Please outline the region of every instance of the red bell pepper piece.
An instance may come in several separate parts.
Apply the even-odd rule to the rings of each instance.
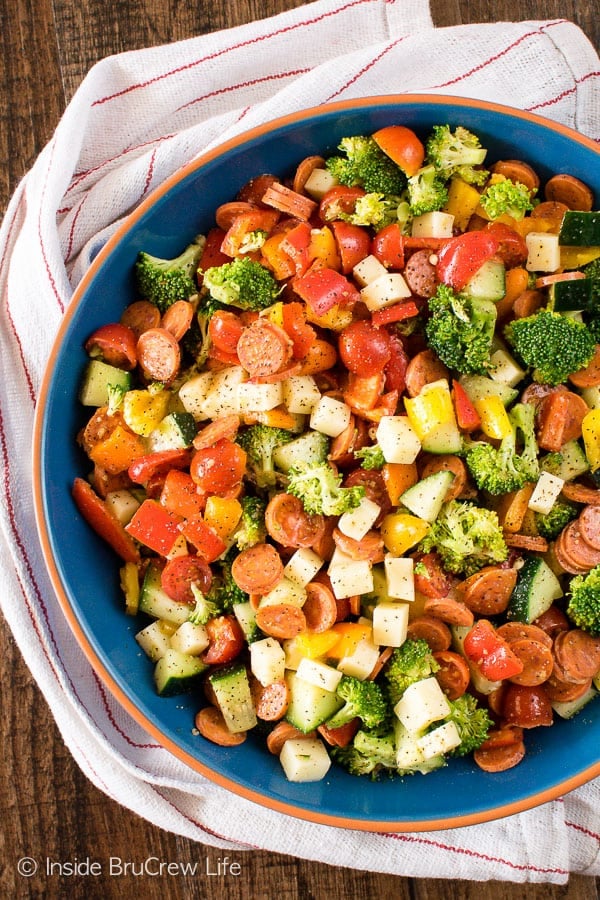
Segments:
[[[479,415],[468,395],[463,387],[455,378],[452,382],[452,397],[458,426],[461,431],[467,432],[471,432],[480,428],[481,424],[481,420]]]
[[[202,513],[206,504],[206,494],[200,490],[188,473],[174,469],[166,474],[160,497],[160,503],[168,510],[187,519]]]
[[[313,310],[318,315],[324,315],[333,307],[339,304],[343,306],[356,302],[360,300],[360,293],[353,283],[341,273],[333,269],[325,267],[310,268],[303,276],[294,280],[293,289]]]
[[[401,321],[419,314],[419,308],[413,300],[406,300],[398,303],[392,306],[377,310],[372,315],[371,320],[373,325],[377,326],[381,326]]]
[[[510,648],[509,644],[498,635],[494,627],[488,620],[480,619],[474,625],[465,637],[463,646],[466,657],[478,667],[482,675],[492,681],[499,681],[507,679],[519,674],[523,671],[523,663]]]
[[[227,546],[212,526],[211,526],[203,519],[202,515],[196,515],[188,520],[183,528],[182,532],[186,540],[194,545],[199,555],[201,556],[209,563],[213,562],[221,556],[225,551]]]
[[[300,222],[285,233],[280,244],[281,249],[287,254],[294,264],[296,274],[299,276],[305,273],[311,263],[309,252],[312,228],[308,222]]]
[[[146,498],[136,511],[131,520],[125,528],[126,532],[141,543],[162,556],[166,556],[171,550],[175,541],[181,535],[181,526],[184,520],[179,516],[163,507],[158,501]]]
[[[130,466],[128,470],[128,476],[132,482],[143,485],[158,476],[165,475],[172,469],[183,469],[188,466],[192,454],[188,449],[182,448],[154,452],[137,458]]]
[[[104,539],[125,562],[137,563],[140,559],[139,551],[133,539],[128,535],[123,526],[112,514],[106,504],[96,493],[87,481],[81,478],[76,478],[73,483],[72,494],[75,503],[82,516],[100,537]]]

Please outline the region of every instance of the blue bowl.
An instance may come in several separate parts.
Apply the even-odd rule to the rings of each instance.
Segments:
[[[333,766],[324,782],[304,784],[288,783],[277,759],[269,754],[261,740],[250,735],[244,746],[222,749],[192,732],[197,702],[192,696],[163,699],[155,695],[151,664],[133,640],[140,623],[125,616],[118,581],[118,561],[77,513],[71,498],[72,479],[87,473],[88,465],[74,438],[87,417],[76,398],[86,358],[82,344],[96,327],[119,318],[124,306],[133,300],[132,266],[140,249],[164,257],[176,256],[193,237],[212,226],[215,207],[233,198],[243,184],[262,171],[287,176],[306,155],[332,153],[343,136],[374,131],[388,124],[403,123],[424,136],[434,124],[462,125],[476,133],[489,151],[486,163],[505,157],[527,160],[544,181],[554,173],[569,172],[588,183],[600,199],[600,153],[592,141],[550,121],[505,107],[453,97],[405,95],[369,98],[310,109],[254,129],[197,160],[169,179],[127,219],[97,256],[75,294],[56,341],[41,392],[36,421],[34,456],[34,486],[38,526],[47,566],[64,613],[90,663],[126,710],[158,741],[189,766],[238,795],[287,814],[316,822],[357,829],[395,831],[431,830],[473,824],[527,809],[563,794],[600,774],[600,702],[594,701],[577,718],[526,733],[527,756],[514,770],[488,775],[466,760],[456,760],[429,776],[377,782],[355,778]]]

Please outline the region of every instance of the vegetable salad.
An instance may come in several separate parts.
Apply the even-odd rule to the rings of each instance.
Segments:
[[[600,217],[590,187],[566,172],[542,182],[526,160],[493,160],[475,133],[442,123],[423,137],[394,123],[370,135],[347,136],[330,155],[303,158],[294,173],[259,174],[215,211],[214,226],[170,260],[142,252],[133,263],[138,295],[121,316],[90,334],[79,400],[93,412],[77,439],[90,465],[89,478],[76,478],[72,493],[80,513],[120,557],[125,613],[140,617],[137,645],[146,653],[159,695],[195,691],[197,738],[235,747],[256,729],[293,782],[323,779],[333,761],[355,775],[428,773],[466,754],[488,773],[510,769],[524,757],[529,730],[573,715],[594,699],[600,687]]]

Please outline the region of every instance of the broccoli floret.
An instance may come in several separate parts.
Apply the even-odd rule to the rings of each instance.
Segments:
[[[494,511],[479,507],[468,501],[453,500],[444,504],[435,522],[431,524],[428,532],[418,546],[419,551],[424,552],[437,551],[446,570],[467,577],[485,566],[505,561],[508,555],[508,550],[497,515]]]
[[[127,390],[123,385],[113,384],[109,384],[107,387],[108,402],[107,411],[107,415],[111,416],[122,406],[123,400]]]
[[[192,583],[191,588],[194,598],[195,604],[194,608],[187,619],[194,624],[204,625],[212,618],[218,615],[221,611],[219,605],[200,591],[196,584]]]
[[[391,776],[395,773],[396,765],[396,755],[395,738],[393,732],[388,731],[381,735],[360,729],[351,743],[344,747],[332,747],[330,753],[333,760],[347,770],[353,776],[364,776],[368,775],[375,780],[382,772],[386,772]]]
[[[327,159],[326,166],[342,185],[359,186],[370,192],[394,195],[400,195],[406,186],[406,177],[399,167],[384,153],[370,136],[351,136],[342,139],[338,147],[345,156],[334,156]]]
[[[387,685],[388,696],[391,704],[395,705],[402,696],[407,687],[416,682],[429,677],[439,670],[439,665],[435,659],[429,646],[425,640],[408,638],[399,648],[395,648],[383,672]]]
[[[254,480],[259,487],[268,487],[276,484],[276,473],[273,460],[273,452],[279,446],[289,442],[297,436],[285,429],[260,424],[256,424],[239,433],[236,442],[244,449],[247,454]]]
[[[265,515],[266,503],[262,498],[246,495],[240,501],[242,509],[241,519],[233,535],[237,547],[240,551],[264,542],[266,535]]]
[[[517,220],[521,220],[527,211],[533,209],[529,190],[525,185],[505,179],[491,184],[485,189],[480,198],[480,203],[491,220],[506,214]]]
[[[381,448],[377,443],[354,451],[354,456],[361,461],[361,467],[366,470],[381,469],[385,464],[385,458]]]
[[[138,254],[134,272],[138,291],[144,299],[148,300],[157,306],[161,313],[178,300],[186,300],[198,291],[196,280],[196,272],[205,242],[204,236],[199,236],[175,259],[164,259],[153,256],[143,251]]]
[[[516,353],[527,366],[531,368],[534,381],[545,384],[556,385],[565,381],[569,375],[585,367],[590,361],[594,353],[595,341],[584,324],[572,318],[544,309],[528,317],[512,320],[504,329],[505,337]]]
[[[512,428],[509,434],[502,439],[499,448],[484,442],[474,442],[466,454],[466,463],[479,489],[484,490],[493,495],[498,495],[518,490],[528,482],[536,480],[539,474],[539,466],[537,458],[537,442],[535,436],[535,408],[532,404],[520,403],[515,405],[508,415]],[[521,438],[522,448],[519,452],[518,442]]]
[[[377,192],[370,192],[361,197],[357,198],[352,212],[339,211],[337,218],[364,227],[372,227],[378,231],[388,225],[399,221],[399,209],[401,202],[401,197],[394,195],[387,195]]]
[[[241,309],[259,311],[273,304],[280,293],[281,288],[269,270],[256,261],[244,256],[218,266],[208,268],[203,274],[203,285],[214,299],[227,306],[234,306]]]
[[[600,316],[598,317],[591,318],[585,323],[588,331],[596,344],[600,343]]]
[[[295,496],[302,501],[305,511],[311,514],[317,514],[329,516],[339,516],[348,511],[357,507],[365,494],[365,488],[361,485],[350,487],[341,487],[342,479],[327,462],[318,464],[308,463],[301,463],[289,469],[288,474],[287,492]]]
[[[444,721],[452,721],[456,726],[462,743],[448,754],[453,757],[464,756],[476,749],[486,740],[489,731],[493,723],[486,708],[480,706],[474,696],[469,693],[465,693],[455,700],[450,700],[451,713]]]
[[[578,575],[571,579],[569,587],[569,598],[566,610],[567,615],[576,626],[595,636],[600,636],[600,566],[597,566],[585,575]]]
[[[469,184],[480,185],[484,184],[489,175],[489,171],[473,168],[483,164],[488,151],[481,147],[478,137],[460,125],[452,132],[449,125],[433,126],[432,133],[426,141],[426,161],[435,167],[440,177],[446,180],[453,175],[457,175]]]
[[[448,198],[448,191],[444,181],[440,178],[436,169],[433,165],[422,167],[415,175],[408,178],[408,195],[411,213],[416,216],[432,211],[440,210],[445,204]]]
[[[550,541],[556,539],[565,526],[575,519],[579,513],[579,509],[573,504],[559,500],[554,503],[550,511],[547,514],[535,513],[534,517],[536,526],[539,534],[543,537]]]
[[[380,724],[386,717],[388,713],[388,704],[381,688],[374,680],[366,680],[362,681],[352,676],[344,675],[340,681],[336,691],[338,697],[344,701],[344,705],[326,722],[328,728],[337,728],[345,725],[353,719],[359,717],[367,728],[373,728]]]
[[[496,322],[497,312],[494,302],[482,299],[472,299],[456,293],[447,285],[439,284],[436,293],[429,301],[430,317],[425,325],[426,337],[431,347],[448,367],[462,374],[485,374],[490,368],[490,352]]]

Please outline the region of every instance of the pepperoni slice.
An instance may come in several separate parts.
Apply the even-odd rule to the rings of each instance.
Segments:
[[[305,586],[307,597],[302,607],[308,630],[315,633],[321,633],[332,627],[337,620],[338,608],[333,592],[328,586],[320,582],[314,581]]]
[[[449,700],[456,700],[466,692],[470,681],[470,671],[466,660],[459,654],[451,650],[435,651],[433,655],[440,668],[434,675]]]
[[[530,535],[519,533],[507,532],[503,534],[506,545],[516,549],[522,549],[534,552],[545,553],[548,549],[548,543],[546,539],[538,535]]]
[[[594,196],[592,191],[584,182],[572,175],[561,173],[550,178],[545,187],[544,193],[547,200],[563,203],[572,210],[591,211],[594,203]]]
[[[449,624],[459,626],[471,626],[474,621],[474,616],[472,611],[461,601],[449,596],[439,598],[435,597],[427,597],[423,608],[425,614],[434,616]]]
[[[340,727],[330,728],[325,724],[318,726],[317,731],[328,745],[332,746],[343,747],[348,746],[356,734],[360,727],[361,721],[359,717],[356,717]]]
[[[503,624],[497,628],[497,635],[510,644],[515,641],[528,640],[532,640],[542,644],[551,649],[553,645],[553,640],[551,636],[539,626],[535,624],[529,624],[516,621],[511,621]]]
[[[256,204],[243,199],[222,203],[215,211],[215,219],[217,226],[225,232],[227,232],[237,217],[243,214],[256,210]]]
[[[269,734],[266,740],[268,751],[274,755],[279,755],[284,744],[287,740],[296,739],[311,738],[315,736],[315,732],[304,733],[299,730],[289,723],[284,721],[280,721]]]
[[[496,566],[490,566],[482,569],[461,583],[457,588],[461,597],[465,604],[472,612],[486,617],[496,615],[505,611],[517,581],[517,570],[510,568],[503,568]]]
[[[145,378],[151,381],[157,381],[169,384],[173,381],[179,370],[181,362],[181,354],[179,344],[175,337],[167,330],[159,327],[145,331],[139,338],[137,344],[137,354],[139,363]]]
[[[237,353],[241,364],[251,376],[269,376],[285,368],[292,358],[293,352],[293,343],[285,331],[264,317],[260,317],[243,331],[237,343]]]
[[[565,527],[555,543],[555,548],[559,546],[565,560],[579,570],[589,571],[600,563],[600,551],[596,550],[585,541],[581,534],[578,520],[574,520]]]
[[[578,388],[583,389],[600,385],[600,344],[596,344],[593,356],[589,363],[583,368],[569,375],[569,381]]]
[[[600,551],[600,506],[586,506],[581,512],[578,518],[579,533],[586,544],[595,550]]]
[[[265,594],[272,590],[281,579],[283,575],[283,563],[277,550],[270,544],[261,543],[244,550],[234,558],[231,570],[232,577],[238,587],[247,593]]]
[[[177,602],[193,605],[195,600],[191,584],[195,584],[201,593],[205,594],[210,588],[212,580],[212,573],[209,565],[200,557],[189,554],[172,558],[166,564],[161,573],[161,587],[170,598]]]
[[[513,683],[526,686],[533,686],[542,684],[547,681],[552,672],[554,663],[551,649],[544,643],[528,638],[512,641],[510,645],[511,649],[523,664],[523,671],[509,679]]]
[[[595,506],[600,506],[600,490],[587,487],[575,482],[566,482],[562,489],[562,494],[565,499],[575,502]]]
[[[366,497],[379,505],[381,511],[375,523],[376,528],[385,516],[390,512],[392,506],[383,476],[380,470],[367,470],[359,468],[349,473],[345,478],[343,483],[345,487],[360,486],[364,487]]]
[[[291,494],[282,493],[276,495],[269,501],[265,513],[265,521],[268,533],[276,541],[285,547],[311,547],[320,541],[325,531],[325,517],[318,515],[311,515],[305,512],[302,502]]]
[[[563,668],[566,673],[576,679],[586,679],[594,676],[600,668],[600,637],[595,637],[580,629],[572,629],[568,631],[560,632],[556,637],[554,643],[554,652],[556,660]]]
[[[299,194],[303,192],[307,181],[314,170],[320,168],[324,168],[325,164],[325,160],[321,156],[314,155],[304,158],[297,167],[292,184],[292,189]]]
[[[385,554],[385,550],[383,541],[378,530],[371,530],[364,537],[359,540],[345,535],[339,528],[335,528],[333,532],[333,539],[337,547],[345,554],[356,560],[366,560],[372,563],[379,563],[383,561]]]
[[[178,300],[170,306],[162,316],[161,327],[171,333],[177,341],[181,341],[184,336],[191,326],[194,315],[194,307],[189,301],[183,300]]]
[[[290,700],[289,686],[285,680],[276,681],[264,686],[255,678],[251,678],[251,694],[257,717],[262,720],[272,722],[281,720],[286,715]]]
[[[448,379],[449,375],[448,369],[432,350],[429,349],[418,352],[409,362],[405,374],[406,390],[410,398],[418,395],[426,384],[434,382],[441,379]]]
[[[134,333],[136,341],[144,331],[159,327],[161,319],[160,311],[156,305],[147,300],[139,300],[127,306],[121,316],[120,322],[129,328]]]
[[[423,614],[410,621],[407,628],[407,637],[413,640],[424,639],[433,652],[446,650],[450,647],[452,640],[451,632],[447,625],[440,619],[431,615]]]
[[[213,446],[219,441],[223,439],[234,441],[241,423],[240,416],[233,414],[215,420],[206,425],[195,437],[193,441],[194,448],[198,450]]]
[[[566,204],[556,201],[547,200],[540,203],[531,211],[530,217],[534,219],[541,219],[548,223],[550,232],[558,234],[565,213],[569,208]]]
[[[246,740],[247,732],[232,733],[228,729],[221,711],[216,706],[207,706],[200,710],[195,717],[195,724],[196,728],[201,735],[208,740],[220,746],[229,747],[241,745]]]
[[[449,471],[453,474],[454,478],[444,498],[445,502],[449,502],[461,496],[465,490],[467,483],[467,472],[465,464],[460,457],[450,454],[442,454],[438,456],[433,455],[427,461],[421,471],[421,478],[425,478],[432,474],[441,471]]]
[[[508,770],[519,764],[525,756],[526,751],[524,743],[520,742],[514,742],[508,745],[486,750],[479,748],[474,751],[473,756],[475,763],[484,771],[491,773],[496,773]]]
[[[491,168],[492,173],[501,175],[513,182],[523,184],[532,193],[538,189],[540,184],[540,180],[536,172],[530,165],[523,161],[519,160],[507,159],[509,160],[500,160],[494,164]]]
[[[593,682],[591,678],[579,683],[568,682],[560,679],[554,671],[553,673],[545,683],[544,688],[551,702],[569,702],[577,700],[585,694],[590,688]]]
[[[295,637],[306,629],[306,620],[302,608],[289,604],[283,603],[259,607],[256,612],[256,624],[266,635],[274,637],[280,640],[286,640]]]
[[[435,265],[430,262],[430,258],[432,254],[431,250],[425,249],[414,251],[407,262],[403,274],[406,281],[409,287],[413,293],[420,297],[427,298],[433,297],[436,292],[438,282]]]

